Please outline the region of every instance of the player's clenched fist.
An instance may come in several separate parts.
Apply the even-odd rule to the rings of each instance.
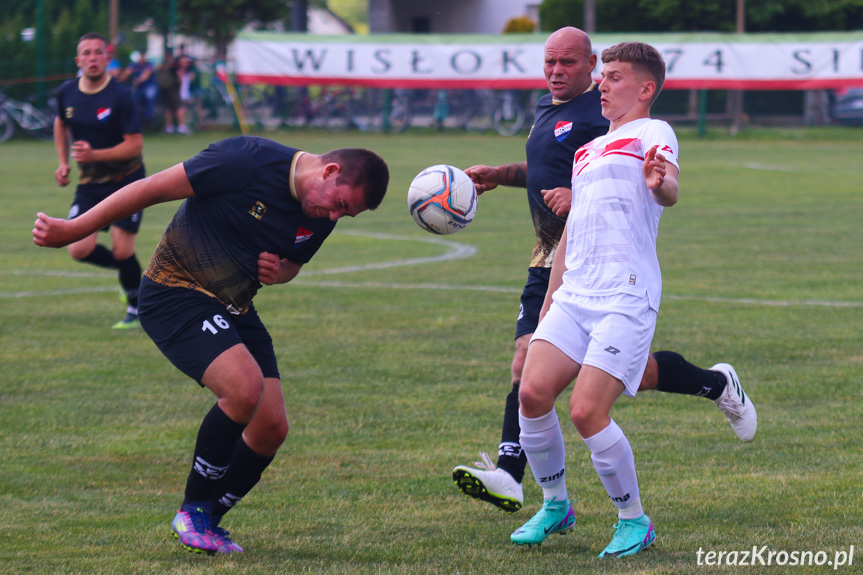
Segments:
[[[39,212],[32,231],[34,244],[41,246],[57,248],[65,246],[79,239],[74,232],[74,224],[69,220],[54,218]]]

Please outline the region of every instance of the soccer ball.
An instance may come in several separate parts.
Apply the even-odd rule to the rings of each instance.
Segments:
[[[426,168],[413,179],[407,195],[408,206],[411,214],[418,225],[429,232],[444,235],[455,233],[465,228],[475,217],[477,206],[477,193],[472,181],[463,171],[453,166],[440,164]]]

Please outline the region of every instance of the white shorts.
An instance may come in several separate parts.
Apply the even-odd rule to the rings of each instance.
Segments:
[[[579,365],[589,365],[602,370],[623,382],[626,395],[635,396],[646,366],[655,329],[657,312],[650,307],[648,299],[628,294],[589,297],[575,295],[559,289],[554,295],[554,300],[546,316],[542,319],[531,340],[544,340],[555,346]]]

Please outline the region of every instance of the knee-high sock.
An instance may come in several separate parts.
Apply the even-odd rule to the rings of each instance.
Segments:
[[[619,519],[631,519],[639,517],[643,514],[633,454],[630,444],[617,424],[612,419],[610,424],[600,432],[584,440],[591,453],[591,458],[602,483],[613,503],[618,509]]]
[[[504,417],[498,455],[497,467],[506,471],[519,483],[523,481],[524,472],[527,464],[527,460],[519,441],[520,430],[519,423],[519,403],[518,396],[520,384],[515,382],[506,399]]]
[[[252,450],[241,437],[226,473],[216,488],[213,496],[212,511],[212,517],[221,517],[226,513],[247,494],[259,481],[263,472],[269,465],[275,457],[261,455]]]
[[[657,390],[662,392],[682,394],[705,397],[714,400],[718,399],[727,385],[727,380],[722,373],[703,369],[688,362],[679,353],[667,351],[660,351],[652,354],[658,365],[658,373]]]
[[[556,498],[559,502],[568,498],[565,481],[565,445],[556,410],[552,409],[550,412],[538,418],[527,418],[519,410],[519,422],[521,429],[520,442],[537,482],[543,490],[545,500]]]
[[[119,272],[119,280],[121,285],[127,296],[128,303],[130,307],[137,309],[138,290],[141,280],[142,272],[140,264],[135,254],[126,259],[117,261],[117,265]]]
[[[204,418],[198,433],[194,454],[194,460],[187,479],[184,503],[207,501],[211,499],[217,484],[225,475],[246,424],[241,424],[233,421],[223,412],[217,402]]]
[[[80,261],[101,267],[112,269],[117,269],[117,262],[112,253],[108,248],[100,244],[96,244],[92,252],[80,260]]]

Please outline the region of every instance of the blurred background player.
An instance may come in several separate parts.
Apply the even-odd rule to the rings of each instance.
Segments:
[[[54,179],[62,187],[70,183],[69,155],[78,165],[79,181],[68,218],[75,218],[86,212],[102,200],[124,186],[145,176],[142,154],[143,143],[139,118],[132,94],[128,89],[106,72],[109,54],[105,39],[98,34],[88,33],[80,38],[77,48],[76,63],[81,71],[80,76],[63,84],[57,94],[59,112],[54,124],[54,138],[59,164]],[[129,329],[138,326],[137,309],[138,290],[141,278],[141,268],[135,253],[136,237],[143,214],[139,212],[110,224],[111,250],[97,242],[98,231],[70,245],[69,252],[74,259],[118,271],[122,299],[128,304],[126,316],[112,327],[116,329]]]
[[[471,497],[488,502],[508,512],[518,511],[523,503],[522,482],[527,462],[519,441],[518,398],[523,368],[529,342],[538,324],[541,306],[545,297],[554,256],[570,210],[572,166],[575,153],[581,146],[608,133],[609,121],[602,116],[598,86],[591,78],[596,62],[588,35],[576,28],[568,27],[553,32],[546,41],[544,56],[544,73],[550,93],[542,97],[537,105],[534,124],[525,145],[527,161],[520,163],[493,167],[482,165],[465,169],[481,194],[500,185],[526,188],[536,239],[518,315],[512,364],[512,387],[506,399],[497,465],[484,451],[476,467],[458,466],[453,471],[453,478],[458,488]],[[714,400],[742,441],[753,440],[757,425],[757,414],[749,398],[743,391],[734,369],[729,364],[719,363],[707,371],[687,362],[679,353],[660,350],[649,357],[639,390],[656,390],[702,397]]]

